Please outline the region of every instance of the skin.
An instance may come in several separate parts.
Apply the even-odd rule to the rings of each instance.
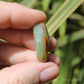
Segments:
[[[6,43],[0,42],[0,76],[0,84],[39,84],[47,82],[57,77],[59,73],[59,69],[58,66],[60,65],[60,61],[59,57],[55,56],[56,55],[50,54],[48,56],[48,62],[44,63],[38,61],[35,49],[34,39],[32,29],[33,31],[33,26],[38,23],[43,22],[46,20],[46,15],[42,12],[41,11],[28,8],[25,7],[19,4],[15,3],[9,3],[0,1],[0,38],[1,38],[7,41],[9,43]],[[50,51],[56,48],[57,44],[57,43],[55,39],[51,37],[49,37],[50,44],[49,45],[49,51]],[[20,46],[17,44],[22,44],[25,46]]]

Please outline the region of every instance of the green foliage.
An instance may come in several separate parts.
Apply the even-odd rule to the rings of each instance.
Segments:
[[[53,16],[47,23],[48,30],[50,35],[52,35],[59,27],[67,18],[67,16],[68,18],[70,14],[81,4],[84,0],[79,0],[81,1],[77,0],[66,0],[63,4],[56,12]]]
[[[28,7],[32,7],[36,1],[37,0],[24,0],[20,3],[23,5]]]
[[[13,2],[17,2],[28,7],[41,10],[45,12],[47,16],[47,21],[45,22],[48,29],[50,35],[52,35],[57,39],[58,45],[56,49],[52,52],[57,55],[61,58],[60,73],[59,77],[52,81],[46,84],[84,84],[84,4],[84,0],[3,0],[6,1]],[[59,31],[58,29],[59,27]]]
[[[51,1],[52,0],[43,0],[42,3],[43,7],[42,5],[43,9],[44,12],[45,10],[45,13],[48,9],[49,5]]]

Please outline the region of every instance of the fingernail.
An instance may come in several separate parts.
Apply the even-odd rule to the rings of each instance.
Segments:
[[[58,76],[59,72],[59,70],[57,66],[53,66],[51,67],[46,69],[40,73],[40,79],[41,83],[45,83],[49,81],[50,81]]]
[[[55,38],[54,37],[50,37],[50,38],[54,44],[55,43],[57,42]]]
[[[56,65],[57,63],[58,67],[61,63],[60,59],[57,55],[56,61]]]
[[[57,46],[57,42],[55,38],[50,36],[49,39],[49,51],[50,51],[54,50]]]

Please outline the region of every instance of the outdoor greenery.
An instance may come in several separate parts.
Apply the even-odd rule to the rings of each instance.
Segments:
[[[49,34],[53,36],[57,39],[58,43],[57,49],[51,52],[52,53],[53,53],[60,57],[61,59],[60,71],[60,75],[55,80],[51,81],[48,83],[46,84],[84,84],[84,0],[2,0],[5,1],[12,2],[16,2],[28,7],[35,9],[37,9],[41,10],[45,12],[47,16],[47,19],[45,23],[47,27]]]

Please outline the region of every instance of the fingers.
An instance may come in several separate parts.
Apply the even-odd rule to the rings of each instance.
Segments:
[[[10,45],[4,43],[0,43],[1,47],[0,45],[0,64],[3,65],[10,65],[23,62],[28,61],[28,62],[31,61],[37,61],[37,57],[35,51],[29,50],[27,48],[23,47],[15,46],[16,45],[12,45],[8,44]],[[5,52],[5,53],[4,54],[4,52]]]
[[[29,62],[24,62],[26,63],[17,64],[10,67],[5,68],[1,70],[0,71],[0,83],[3,84],[39,84],[47,82],[57,77],[59,73],[59,69],[58,66],[53,63],[50,62],[48,63],[32,62],[27,63]],[[5,77],[5,81],[4,79]]]
[[[33,49],[35,49],[34,39],[33,35],[33,31],[31,30],[21,30],[17,29],[19,30],[15,29],[7,29],[3,30],[4,29],[0,30],[0,38],[4,39],[5,40],[10,43],[15,44],[22,44],[28,48]]]
[[[0,43],[0,65],[11,65],[19,63],[28,62],[33,61],[37,62],[36,61],[38,62],[39,61],[37,57],[36,51],[30,50],[24,47],[20,47],[15,45],[10,45],[9,43],[9,45],[5,43]],[[55,64],[60,65],[60,59],[56,56],[52,54],[50,55],[48,55],[48,61],[54,62]]]
[[[41,22],[44,22],[46,19],[46,15],[42,12],[38,10],[28,8],[16,3],[9,3],[1,1],[0,2],[0,29],[5,29],[11,27],[18,29],[27,29],[31,28],[34,24]]]
[[[57,40],[53,37],[50,36],[49,39],[49,51],[50,51],[54,50],[57,46]]]
[[[48,57],[48,61],[50,61],[58,65],[59,66],[61,62],[59,57],[55,55],[51,54],[49,54]]]
[[[19,30],[15,29],[3,29],[5,30],[1,29],[0,32],[0,38],[1,38],[9,42],[9,43],[16,44],[22,44],[28,48],[33,49],[35,49],[35,46],[33,34],[33,30],[27,30],[29,29],[25,30],[21,30],[17,29]],[[49,42],[49,51],[54,50],[56,48],[57,44],[56,38],[55,40],[53,37],[48,38],[50,39]]]

